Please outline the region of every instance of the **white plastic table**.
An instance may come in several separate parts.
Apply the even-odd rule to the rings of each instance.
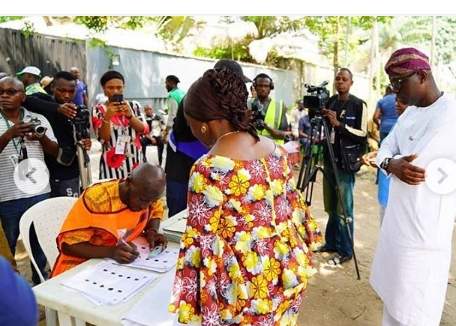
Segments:
[[[126,302],[114,305],[96,305],[77,292],[60,285],[61,281],[70,277],[89,266],[95,265],[101,259],[91,259],[62,274],[43,283],[33,288],[38,303],[47,308],[47,325],[56,325],[56,320],[55,315],[57,315],[60,326],[70,326],[74,325],[79,326],[85,325],[86,322],[95,325],[122,325],[121,319],[146,295],[150,295],[151,292],[158,292],[154,296],[159,304],[153,304],[153,313],[157,318],[157,322],[153,325],[164,324],[162,320],[167,319],[166,325],[174,325],[175,315],[168,312],[168,305],[171,293],[172,283],[175,272],[175,267],[166,273],[154,273],[159,276],[133,297]],[[162,228],[187,213],[184,211],[162,222]],[[179,244],[175,242],[169,242],[167,247],[174,248],[178,248]],[[169,289],[169,291],[163,291],[164,288]],[[168,284],[163,284],[162,280]]]

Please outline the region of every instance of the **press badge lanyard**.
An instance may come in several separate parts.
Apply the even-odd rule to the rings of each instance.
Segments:
[[[118,136],[115,149],[115,154],[125,154],[127,153],[127,149],[130,139],[129,135],[128,134],[128,128],[123,126],[122,126],[120,130],[120,134]]]
[[[22,158],[22,147],[23,140],[18,142],[20,143],[18,144],[16,144],[16,142],[14,138],[12,138],[12,141],[16,152],[18,157],[18,161],[20,161]],[[11,127],[11,126],[8,119],[5,115],[1,109],[0,112],[4,120],[8,131]],[[24,117],[24,112],[22,108],[20,110],[20,116],[19,121],[22,121]],[[18,145],[22,146],[20,147],[18,150]]]

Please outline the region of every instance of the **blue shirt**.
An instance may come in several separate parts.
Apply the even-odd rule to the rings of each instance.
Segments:
[[[73,100],[73,103],[77,105],[84,105],[84,95],[88,94],[87,93],[87,87],[83,81],[79,80],[77,80],[76,88],[75,92],[75,96]]]
[[[396,111],[395,105],[396,99],[396,94],[388,94],[378,101],[377,106],[381,110],[381,114],[380,133],[389,133],[392,128],[396,122],[398,118]]]
[[[35,326],[38,322],[38,315],[37,304],[33,293],[30,287],[25,280],[15,273],[8,262],[4,258],[0,257],[0,294],[0,323],[1,326],[11,325],[20,326]]]

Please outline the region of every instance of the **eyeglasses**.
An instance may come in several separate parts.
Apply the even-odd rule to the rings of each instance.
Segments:
[[[0,96],[3,96],[1,95],[6,94],[8,96],[13,96],[22,91],[14,89],[9,89],[3,90],[5,89],[0,89]]]
[[[402,83],[411,77],[418,72],[416,72],[416,71],[406,76],[401,78],[391,79],[390,80],[391,87],[396,91],[399,91],[402,85]]]

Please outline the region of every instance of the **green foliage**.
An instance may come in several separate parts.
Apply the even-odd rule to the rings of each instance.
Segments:
[[[23,16],[0,16],[0,23],[4,23],[9,21],[22,19],[25,17]]]
[[[87,28],[96,32],[101,32],[105,31],[108,27],[109,23],[112,18],[108,16],[77,16],[74,18],[74,22],[80,24],[85,25]]]
[[[290,31],[296,31],[302,29],[304,26],[305,22],[302,18],[298,19],[292,19],[286,16],[244,16],[240,18],[245,21],[254,23],[258,31],[258,35],[257,39],[274,36],[283,32]]]
[[[455,37],[456,33],[456,17],[447,16],[443,17],[437,17],[438,31],[436,39],[437,54],[439,61],[445,64],[449,64],[455,60],[456,52],[456,41]]]
[[[158,18],[158,34],[164,39],[170,41],[174,43],[178,43],[184,39],[189,33],[191,29],[197,25],[195,19],[190,16],[163,16],[160,18]]]
[[[106,42],[105,41],[98,38],[91,38],[88,42],[89,47],[95,48],[96,47],[101,47],[103,48],[107,46]]]
[[[27,38],[31,36],[35,33],[35,31],[33,23],[27,22],[26,23],[25,21],[24,26],[21,30],[22,36],[23,34],[25,38]]]
[[[109,26],[133,30],[142,28],[149,24],[153,24],[157,26],[157,35],[166,40],[172,43],[178,43],[185,38],[193,27],[199,26],[195,19],[190,16],[75,16],[74,22],[85,26],[89,29],[96,32],[104,32]]]
[[[253,36],[248,36],[240,41],[236,42],[225,42],[217,45],[211,48],[205,48],[199,47],[194,50],[193,55],[200,57],[207,57],[217,59],[228,58],[232,58],[239,61],[248,62],[254,62],[253,58],[250,56],[248,46],[253,39]]]
[[[385,16],[321,16],[319,17],[305,17],[305,27],[318,36],[320,40],[320,47],[323,54],[329,58],[332,58],[335,65],[339,64],[339,52],[342,46],[348,50],[350,57],[354,55],[360,45],[368,41],[368,37],[361,38],[362,33],[354,33],[357,31],[367,31],[371,29],[376,21],[379,24],[385,24],[392,20],[393,17]]]

